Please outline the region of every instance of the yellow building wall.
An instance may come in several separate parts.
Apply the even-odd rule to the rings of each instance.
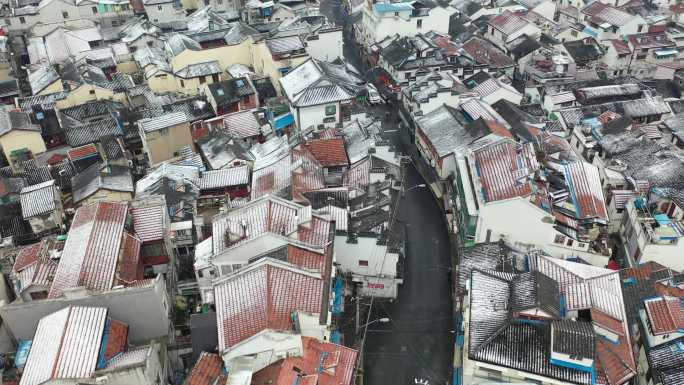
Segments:
[[[198,9],[198,1],[196,0],[181,0],[181,6],[186,10],[192,11]]]
[[[34,155],[42,153],[46,151],[46,147],[39,131],[13,130],[0,137],[0,145],[5,156],[9,160],[12,151],[25,148],[29,149]]]
[[[239,44],[199,50],[199,51],[186,50],[173,58],[171,64],[174,72],[179,70],[188,65],[193,64],[217,60],[222,71],[224,71],[229,66],[235,64],[251,65],[251,53],[252,39],[248,38],[243,42]]]
[[[127,105],[126,93],[115,93],[111,90],[90,85],[82,85],[68,93],[66,98],[56,102],[56,107],[60,109],[81,105],[86,103],[98,100],[113,100]]]
[[[48,95],[48,94],[60,92],[64,90],[62,84],[61,79],[58,79],[47,87],[38,93],[37,95]]]
[[[279,70],[280,68],[287,67],[294,68],[305,61],[310,57],[306,54],[300,56],[283,60],[274,61],[270,51],[263,40],[262,42],[253,45],[253,59],[254,57],[253,67],[257,73],[261,73],[269,76],[274,87],[279,96],[282,96],[282,93],[279,81],[282,76]]]
[[[205,87],[210,84],[214,83],[211,75],[205,77],[205,82],[200,84],[200,78],[184,79],[176,77],[177,92],[192,96],[200,94]],[[223,79],[222,75],[219,75],[219,82]]]
[[[162,94],[172,92],[176,92],[177,88],[177,84],[175,76],[171,74],[164,73],[160,73],[146,80],[151,90],[158,94]]]
[[[149,161],[151,165],[156,165],[166,160],[176,157],[174,153],[179,151],[183,147],[193,145],[189,123],[184,123],[169,128],[146,133],[145,136],[145,146],[148,155]]]
[[[127,61],[125,62],[117,63],[116,68],[117,66],[117,71],[123,73],[131,75],[137,72],[138,71],[138,67],[136,62],[134,61]]]
[[[122,202],[133,200],[133,196],[131,192],[114,191],[105,189],[101,189],[89,197],[78,203],[79,206],[83,206],[88,204],[97,202],[101,201]]]

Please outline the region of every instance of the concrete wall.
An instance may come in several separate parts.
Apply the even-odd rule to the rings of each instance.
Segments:
[[[204,83],[200,82],[202,77],[193,78],[189,79],[183,79],[179,77],[176,77],[176,82],[177,86],[176,88],[177,92],[182,93],[188,95],[196,95],[200,94],[202,90],[206,85],[214,83],[212,75],[208,75],[203,77],[204,79]],[[221,74],[217,74],[219,83],[222,79]]]
[[[296,123],[300,129],[305,129],[311,126],[317,127],[319,124],[323,124],[327,127],[332,127],[341,121],[340,116],[340,102],[331,104],[310,106],[298,108],[294,108],[292,112]],[[336,105],[336,114],[327,116],[325,113],[326,107]],[[335,120],[328,123],[324,123],[324,118],[331,118],[335,118]]]
[[[101,201],[120,202],[125,202],[131,200],[133,196],[132,192],[114,191],[106,189],[99,189],[97,192],[85,199],[77,203],[77,205],[81,206]]]
[[[182,148],[186,146],[193,146],[189,123],[183,123],[165,129],[144,133],[143,144],[148,156],[150,165],[155,165],[175,157],[177,152]]]
[[[261,42],[254,44],[252,48],[253,58],[253,67],[257,73],[261,73],[270,77],[271,81],[279,95],[282,95],[282,93],[279,81],[283,74],[280,70],[282,68],[288,68],[291,70],[307,60],[310,57],[306,54],[285,59],[279,60],[274,60],[269,49],[266,45],[265,41],[262,40]]]
[[[46,147],[42,138],[40,131],[13,130],[4,135],[0,136],[0,146],[6,159],[9,160],[11,152],[15,150],[26,148],[30,150],[35,155],[43,153],[46,151]]]
[[[144,343],[152,339],[166,339],[170,332],[172,326],[169,320],[170,308],[166,285],[163,277],[158,276],[151,287],[120,289],[101,294],[75,298],[69,298],[65,297],[33,301],[29,303],[0,303],[0,316],[9,330],[16,339],[32,339],[39,320],[43,317],[70,305],[87,306],[103,306],[109,308],[109,316],[129,325],[129,342],[134,343]]]
[[[182,20],[184,17],[184,11],[180,8],[175,8],[173,2],[167,2],[169,3],[158,4],[144,5],[145,12],[147,15],[149,20],[154,23],[163,22],[168,22],[176,20]]]
[[[128,367],[116,368],[109,370],[97,371],[95,377],[102,377],[107,376],[107,385],[155,385],[165,383],[166,376],[168,368],[168,361],[165,347],[163,347],[157,342],[153,342],[150,346],[146,359],[145,364]]]
[[[233,64],[241,64],[251,66],[252,62],[251,46],[253,41],[248,37],[245,41],[239,44],[199,50],[199,51],[186,50],[171,59],[171,64],[174,72],[188,65],[216,60],[219,62],[219,65],[222,70]]]
[[[357,243],[347,243],[347,235],[337,235],[335,238],[335,261],[339,264],[338,269],[343,272],[349,272],[360,275],[371,276],[382,276],[396,277],[396,266],[399,256],[395,253],[386,253],[387,246],[377,244],[377,239],[373,237],[357,237]],[[360,260],[367,261],[369,266],[363,266],[359,265]]]

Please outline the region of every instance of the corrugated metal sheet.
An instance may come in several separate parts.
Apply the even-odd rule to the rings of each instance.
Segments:
[[[531,193],[531,187],[527,179],[538,167],[532,143],[520,146],[509,140],[504,140],[475,151],[476,165],[483,191],[485,200],[489,202],[508,199],[518,196],[524,196]]]
[[[134,230],[139,239],[143,242],[157,241],[163,239],[165,225],[164,220],[165,211],[166,207],[163,205],[155,205],[157,206],[138,207],[132,208],[131,211],[134,226]]]
[[[557,104],[555,105],[571,102],[576,100],[576,98],[573,92],[564,92],[557,94],[548,96],[553,104]]]
[[[82,207],[77,211],[68,234],[51,289],[49,293],[49,298],[55,298],[61,296],[64,290],[71,287],[84,286],[92,290],[107,290],[112,288],[120,248],[127,210],[127,203],[100,202]]]
[[[118,368],[141,364],[146,361],[147,357],[151,350],[151,347],[147,346],[137,348],[124,352],[115,356],[107,362],[106,368],[109,369],[114,368]]]
[[[32,345],[21,380],[20,385],[37,385],[51,379],[82,378],[89,378],[95,370],[108,309],[99,307],[69,307],[43,317],[39,322]]]
[[[230,168],[227,169],[215,170],[204,172],[199,180],[199,184],[200,190],[205,190],[230,187],[236,186],[247,185],[249,184],[249,179],[250,173],[249,166],[244,165]]]
[[[565,165],[565,175],[570,191],[573,202],[576,208],[576,214],[579,219],[598,219],[607,222],[608,218],[602,186],[598,168],[591,164],[584,162],[575,162]]]
[[[250,267],[239,272],[216,284],[214,288],[220,352],[266,329],[291,330],[291,315],[294,310],[320,314],[324,282],[318,275],[305,272],[285,263],[270,259],[263,259]]]
[[[148,118],[139,120],[138,123],[139,127],[145,132],[150,132],[159,130],[163,128],[167,128],[176,125],[189,122],[188,116],[182,112],[175,112],[167,114],[158,116],[154,118]]]
[[[224,115],[223,122],[224,129],[233,136],[237,138],[251,138],[260,135],[260,125],[254,113],[250,109],[238,112]]]
[[[57,197],[56,195],[55,182],[53,179],[42,183],[26,187],[21,190],[20,197],[23,218],[26,219],[53,212],[55,210]]]
[[[285,200],[273,197],[263,197],[247,204],[231,212],[214,218],[212,226],[212,233],[215,239],[213,246],[214,254],[218,254],[224,250],[260,236],[266,233],[272,233],[284,236],[288,236],[297,231],[299,225],[305,218],[303,211],[304,207]],[[231,242],[226,242],[226,234],[230,234]],[[310,207],[308,216],[310,219]]]
[[[95,307],[72,307],[67,325],[62,338],[59,357],[55,366],[53,377],[58,378],[87,378],[91,376],[96,367],[98,355],[105,324],[107,309]]]

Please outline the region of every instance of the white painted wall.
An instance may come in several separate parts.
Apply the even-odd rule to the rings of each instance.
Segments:
[[[430,31],[434,31],[448,35],[450,16],[456,11],[450,7],[446,8],[438,7],[433,8],[427,16],[421,17],[410,17],[411,12],[400,12],[397,17],[392,13],[375,14],[367,7],[363,10],[362,25],[363,30],[361,40],[362,45],[368,46],[389,36],[397,34],[400,36],[413,36]],[[422,20],[421,28],[418,28],[418,20]]]
[[[315,127],[322,123],[327,127],[334,127],[340,120],[340,102],[331,104],[310,106],[304,107],[297,107],[291,109],[296,123],[301,130],[305,129],[311,126]],[[324,123],[323,120],[327,117],[325,114],[325,108],[330,105],[336,105],[336,114],[329,117],[335,117],[335,121],[330,123]]]
[[[350,272],[357,275],[377,277],[380,276],[396,277],[396,265],[399,257],[398,254],[386,252],[387,246],[383,245],[377,245],[377,239],[369,237],[357,237],[358,242],[354,244],[348,243],[346,235],[335,236],[335,244],[334,249],[336,262],[339,264],[338,269],[343,272]],[[368,266],[359,266],[359,260],[368,261]]]
[[[165,22],[169,22],[174,20],[178,20],[183,18],[183,13],[182,9],[175,8],[173,2],[166,2],[168,3],[156,4],[144,5],[145,12],[147,15],[149,20],[154,23]]]
[[[338,58],[344,58],[343,49],[343,42],[342,29],[340,28],[320,32],[315,36],[318,38],[311,40],[307,39],[306,44],[306,50],[310,57],[316,59],[330,62]]]
[[[243,367],[246,363],[252,371],[257,371],[279,360],[288,356],[302,356],[303,350],[301,335],[289,332],[267,329],[241,342],[222,353],[222,357],[229,372],[238,367]]]

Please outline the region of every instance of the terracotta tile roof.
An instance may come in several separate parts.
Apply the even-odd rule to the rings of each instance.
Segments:
[[[302,337],[303,357],[290,357],[279,361],[253,374],[252,385],[289,385],[296,384],[329,385],[350,385],[354,374],[357,351],[349,348],[331,343],[319,341],[309,337]]]
[[[49,299],[61,296],[65,289],[80,286],[93,290],[107,290],[112,288],[118,263],[118,258],[123,239],[123,234],[127,211],[127,203],[100,202],[81,207],[76,213],[69,231],[49,295]]]
[[[622,270],[621,273],[624,277],[629,278],[634,278],[638,280],[642,280],[649,279],[654,272],[667,269],[666,267],[654,261],[650,261],[642,264],[636,267]]]
[[[142,278],[143,276],[143,266],[140,259],[140,255],[141,243],[139,239],[125,232],[124,236],[122,256],[119,261],[117,271],[118,284],[127,284]]]
[[[223,369],[223,361],[219,355],[206,352],[202,352],[198,360],[195,364],[191,372],[184,382],[183,385],[206,385],[221,384],[224,382],[216,382],[216,379],[222,375]]]
[[[152,206],[131,208],[131,212],[133,219],[134,228],[137,235],[143,243],[151,241],[155,241],[163,239],[164,231],[164,210],[167,208],[162,204]]]
[[[308,269],[315,269],[319,271],[324,271],[326,257],[325,255],[315,251],[306,249],[291,245],[288,245],[288,254],[287,261],[297,266]]]
[[[622,322],[607,314],[595,309],[590,310],[592,322],[607,330],[619,335],[624,336],[625,330],[624,330]]]
[[[633,377],[636,373],[636,366],[630,344],[625,337],[620,337],[617,345],[611,342],[598,338],[596,343],[597,363],[596,373],[602,372],[610,385],[616,385],[621,384]]]
[[[620,39],[614,39],[610,41],[618,54],[629,54],[631,51],[629,44]]]
[[[659,297],[650,299],[644,301],[645,310],[648,316],[652,331],[654,335],[673,333],[680,330],[684,330],[684,308],[682,304],[682,299],[674,297]]]
[[[496,201],[529,195],[531,191],[530,183],[525,179],[537,169],[538,165],[532,144],[519,145],[509,140],[504,140],[475,151],[476,166],[480,177],[480,181],[485,195],[484,199],[488,202]]]
[[[74,148],[68,151],[67,153],[68,159],[75,160],[90,156],[93,156],[99,153],[96,146],[92,144],[88,144],[83,146]]]
[[[338,166],[348,166],[349,162],[346,151],[344,139],[340,138],[335,138],[333,139],[315,139],[306,143],[306,145],[316,159],[320,162],[323,167]]]
[[[492,133],[499,136],[507,138],[513,139],[513,136],[509,129],[497,122],[492,120],[484,120],[485,123]]]
[[[216,283],[214,288],[220,352],[266,329],[291,330],[292,311],[303,311],[313,313],[320,313],[322,308],[324,280],[320,279],[320,274],[306,272],[286,263],[269,258],[265,258]]]
[[[595,219],[608,222],[608,215],[602,189],[602,185],[600,175],[597,167],[589,163],[579,161],[566,164],[564,168],[565,178],[568,183],[572,201],[575,207],[576,217],[581,220],[591,219]]]
[[[299,239],[302,241],[312,245],[323,246],[329,241],[330,220],[314,215],[312,218],[311,223],[307,226],[300,226]]]
[[[104,353],[104,359],[106,363],[115,356],[125,351],[128,343],[128,325],[122,322],[112,319],[108,319],[107,339],[106,340],[107,342]]]
[[[465,52],[477,62],[477,64],[481,64],[488,65],[493,68],[506,68],[515,65],[515,62],[507,55],[489,42],[482,38],[477,36],[475,36],[464,43],[463,48]]]
[[[39,254],[43,243],[41,241],[37,243],[23,247],[17,254],[13,268],[13,270],[15,273],[20,271],[30,265],[34,263],[38,260]]]
[[[489,25],[490,25],[507,35],[519,30],[529,24],[529,22],[516,13],[507,10],[500,14],[494,17],[489,20]]]

